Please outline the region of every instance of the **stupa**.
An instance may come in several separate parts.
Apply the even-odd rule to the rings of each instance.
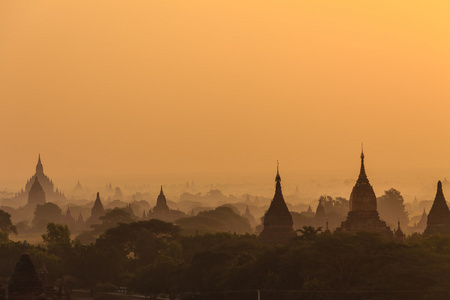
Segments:
[[[377,200],[373,189],[369,182],[368,178],[365,171],[364,160],[364,154],[362,150],[361,155],[361,165],[359,177],[350,195],[350,209],[348,213],[347,218],[344,222],[342,222],[340,227],[335,230],[338,232],[346,232],[355,233],[360,231],[377,232],[386,237],[392,237],[392,232],[385,222],[380,219],[377,209]]]
[[[293,220],[290,212],[286,204],[282,193],[281,184],[281,179],[278,166],[277,167],[277,174],[275,179],[276,183],[276,188],[274,197],[267,212],[265,213],[263,224],[264,227],[257,240],[267,244],[280,244],[285,243],[296,236],[293,226]]]
[[[432,206],[428,215],[427,222],[427,226],[424,232],[424,235],[441,234],[450,235],[450,211],[448,207],[443,193],[441,180],[437,185],[437,192]]]

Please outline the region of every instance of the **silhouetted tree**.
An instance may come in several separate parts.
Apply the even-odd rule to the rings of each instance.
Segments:
[[[408,213],[405,208],[404,201],[403,197],[399,191],[393,188],[385,191],[385,194],[382,196],[377,198],[378,210],[381,218],[392,228],[396,228],[398,222],[400,221],[404,228],[408,227],[409,222],[409,218]]]
[[[17,234],[17,230],[15,226],[12,223],[10,214],[0,209],[0,231],[1,231],[7,234],[12,233]]]
[[[234,232],[242,234],[253,232],[248,219],[238,214],[229,206],[220,206],[213,210],[199,212],[196,216],[178,219],[174,222],[181,227],[184,235],[194,235],[200,233],[229,232]]]
[[[51,202],[46,202],[48,203],[36,205],[36,208],[34,213],[33,226],[35,230],[40,231],[44,231],[46,228],[48,223],[58,223],[58,224],[62,223],[62,212],[60,208],[55,204]]]

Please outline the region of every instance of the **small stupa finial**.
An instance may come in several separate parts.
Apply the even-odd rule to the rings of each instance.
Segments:
[[[367,176],[365,172],[364,159],[363,145],[361,144],[362,149],[361,150],[361,165],[359,177],[358,181],[362,180],[363,181],[368,181]]]
[[[279,174],[279,162],[277,159],[277,169],[276,182],[280,182],[281,180],[281,178]]]

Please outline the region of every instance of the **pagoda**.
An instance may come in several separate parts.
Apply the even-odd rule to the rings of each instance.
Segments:
[[[424,235],[440,234],[444,234],[449,235],[450,233],[450,212],[448,207],[443,193],[441,180],[437,185],[437,192],[432,206],[429,212],[427,220],[427,226],[424,232]]]
[[[281,185],[281,179],[278,166],[277,167],[277,174],[275,179],[276,183],[276,188],[274,197],[267,212],[264,217],[263,225],[263,229],[258,238],[258,240],[266,244],[270,244],[272,245],[285,243],[296,236],[293,226],[293,220],[282,194]]]
[[[89,226],[98,222],[100,217],[104,215],[105,211],[99,195],[99,192],[97,192],[97,194],[95,202],[92,209],[91,210],[91,215],[87,221],[86,222]]]
[[[44,172],[43,166],[41,160],[40,155],[39,155],[35,174],[26,182],[25,188],[15,195],[15,199],[25,202],[34,183],[37,178],[41,186],[45,193],[47,201],[52,202],[65,201],[66,199],[63,193],[57,188],[55,190],[54,183],[48,177]]]
[[[28,196],[28,201],[27,205],[30,206],[34,206],[38,204],[45,204],[46,202],[46,196],[45,192],[42,187],[42,186],[39,182],[38,177],[35,177],[35,178],[34,182],[29,191]]]
[[[394,229],[394,240],[396,240],[400,242],[403,242],[405,238],[405,235],[402,230],[400,226],[400,221],[398,221],[398,225],[397,229]]]
[[[168,212],[169,212],[169,207],[168,207],[166,198],[163,191],[162,185],[161,184],[160,194],[158,195],[155,207],[153,209],[153,213],[156,214],[164,214]]]
[[[245,213],[243,215],[249,222],[252,227],[255,227],[259,224],[256,221],[256,220],[252,214],[251,213],[248,205],[247,205]]]
[[[316,226],[316,227],[320,227],[324,228],[325,224],[326,226],[327,219],[325,209],[325,207],[323,203],[324,201],[323,199],[319,199],[319,201],[314,218],[314,222]]]
[[[29,300],[46,299],[44,293],[42,282],[39,278],[35,268],[29,254],[27,241],[24,241],[23,246],[23,251],[18,262],[16,264],[12,275],[8,285],[8,291],[9,299],[14,300]]]
[[[414,225],[414,232],[422,232],[426,229],[427,225],[427,221],[428,217],[424,207],[422,215],[418,223]]]
[[[160,193],[157,198],[156,204],[152,212],[148,211],[147,217],[150,219],[157,219],[162,220],[168,222],[172,222],[178,219],[186,216],[186,214],[178,210],[173,210],[169,208],[167,204],[167,200],[164,194],[162,186],[161,185]]]
[[[364,154],[362,150],[361,155],[361,165],[359,177],[350,195],[350,209],[348,213],[347,218],[344,222],[342,222],[340,227],[336,229],[336,232],[346,232],[355,233],[360,231],[377,232],[386,237],[392,237],[392,232],[385,222],[380,219],[377,209],[377,200],[373,189],[369,182],[368,178],[365,171],[364,162]]]

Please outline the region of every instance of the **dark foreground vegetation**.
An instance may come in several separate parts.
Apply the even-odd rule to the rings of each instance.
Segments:
[[[70,233],[66,226],[49,223],[41,245],[31,246],[29,251],[37,269],[45,262],[53,281],[63,277],[69,278],[71,288],[87,288],[97,293],[100,300],[102,292],[114,292],[120,287],[127,287],[128,291],[148,295],[164,294],[183,299],[257,299],[258,289],[262,300],[269,299],[442,299],[450,297],[450,238],[439,236],[423,237],[417,234],[410,236],[402,243],[384,240],[376,234],[364,233],[354,235],[323,233],[311,227],[305,227],[296,239],[283,246],[271,247],[260,244],[254,235],[239,235],[227,233],[210,234],[186,237],[181,235],[179,226],[153,219],[125,224],[109,229],[92,244],[85,245],[71,240]],[[6,283],[22,251],[22,244],[10,241],[4,234],[0,246],[0,277]]]

